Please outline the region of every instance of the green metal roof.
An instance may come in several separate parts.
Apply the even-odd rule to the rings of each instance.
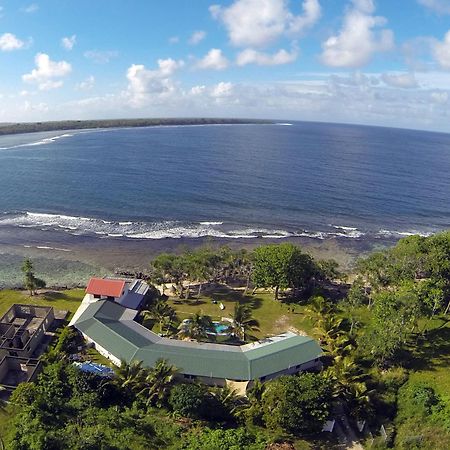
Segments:
[[[313,360],[321,356],[322,352],[317,342],[309,337],[288,333],[241,346],[236,346],[221,344],[189,342],[160,337],[133,320],[136,312],[123,307],[111,301],[103,300],[89,305],[73,325],[96,343],[116,357],[127,361],[140,360],[147,366],[153,366],[158,359],[162,358],[167,360],[178,368],[181,374],[235,380],[250,380],[274,374]]]

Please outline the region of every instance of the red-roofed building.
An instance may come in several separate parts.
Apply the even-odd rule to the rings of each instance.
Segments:
[[[126,281],[124,280],[109,279],[97,278],[91,278],[86,289],[86,293],[93,295],[97,298],[111,297],[117,299],[121,297],[125,292]]]
[[[95,278],[90,279],[86,289],[86,293],[82,303],[78,310],[73,317],[69,325],[72,325],[87,306],[92,303],[102,300],[108,300],[121,305],[128,309],[139,310],[144,307],[146,297],[149,287],[146,281],[134,279],[127,279]]]

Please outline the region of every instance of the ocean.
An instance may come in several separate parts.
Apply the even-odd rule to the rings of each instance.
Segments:
[[[87,236],[98,239],[152,240],[167,238],[193,238],[209,236],[226,239],[303,237],[314,239],[373,239],[396,238],[417,233],[425,235],[450,227],[450,134],[387,128],[317,123],[293,122],[288,124],[179,126],[37,133],[0,137],[0,229],[35,229],[60,235]]]

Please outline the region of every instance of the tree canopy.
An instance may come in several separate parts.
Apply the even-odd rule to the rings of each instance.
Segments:
[[[299,247],[289,243],[283,243],[278,245],[267,245],[258,247],[254,250],[253,261],[253,271],[252,278],[256,287],[269,288],[273,288],[275,299],[278,299],[279,291],[287,288],[300,289],[308,285],[316,272],[316,267],[311,257],[307,254],[303,253]]]

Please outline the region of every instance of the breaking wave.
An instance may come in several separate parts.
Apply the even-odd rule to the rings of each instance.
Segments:
[[[64,134],[55,136],[41,139],[40,140],[31,142],[13,145],[5,147],[0,147],[0,150],[6,150],[25,147],[31,147],[43,145],[52,143],[58,140],[64,138],[71,137],[74,135],[72,134],[66,133]]]
[[[355,227],[329,224],[322,230],[309,230],[305,229],[293,230],[287,230],[276,228],[247,226],[230,224],[220,221],[206,221],[192,222],[170,221],[147,222],[143,221],[118,221],[70,215],[29,212],[8,212],[0,216],[0,226],[7,226],[45,230],[65,231],[73,235],[90,235],[102,238],[160,239],[171,238],[188,238],[211,237],[236,239],[243,238],[247,239],[258,238],[278,239],[294,237],[302,237],[322,240],[333,238],[358,239],[365,237],[395,239],[416,234],[428,236],[433,233],[416,230],[400,231],[383,229],[372,231],[363,231]]]

